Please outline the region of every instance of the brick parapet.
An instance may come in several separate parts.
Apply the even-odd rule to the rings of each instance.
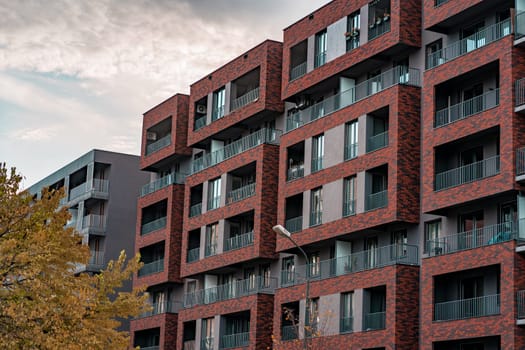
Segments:
[[[159,349],[167,349],[177,342],[176,341],[178,318],[178,314],[167,313],[160,314],[142,318],[134,319],[130,321],[130,328],[131,344],[134,344],[135,331],[136,332],[150,329],[159,328],[160,330]]]
[[[423,0],[423,25],[424,29],[428,30],[435,26],[438,27],[442,22],[455,16],[466,10],[470,9],[475,6],[483,2],[483,0],[472,0],[452,1],[448,1],[438,6],[435,6],[435,0]]]

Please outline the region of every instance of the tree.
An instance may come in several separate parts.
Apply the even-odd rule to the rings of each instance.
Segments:
[[[126,262],[126,257],[123,251],[117,261],[109,263],[107,269],[93,275],[85,273],[76,276],[74,267],[89,262],[89,249],[82,243],[82,237],[72,229],[63,228],[70,215],[66,208],[59,208],[59,201],[64,191],[44,190],[41,199],[35,199],[26,191],[20,191],[21,176],[14,169],[7,169],[6,164],[0,164],[0,348],[9,349],[123,349],[129,346],[129,333],[116,330],[121,325],[118,320],[139,315],[148,308],[146,301],[147,297],[143,289],[136,289],[131,292],[118,292],[119,288],[141,267],[138,256]]]

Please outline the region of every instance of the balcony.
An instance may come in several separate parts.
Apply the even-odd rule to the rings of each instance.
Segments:
[[[515,30],[515,39],[521,39],[524,35],[525,37],[525,12],[521,12],[516,15]]]
[[[149,311],[143,313],[137,318],[143,318],[166,313],[178,313],[183,307],[183,303],[179,301],[175,301],[171,302],[152,303],[152,309]]]
[[[206,115],[205,115],[196,119],[195,118],[194,125],[194,131],[196,131],[200,129],[205,126],[206,126]]]
[[[500,155],[492,157],[486,159],[436,174],[435,179],[435,191],[438,191],[461,185],[479,180],[499,174],[500,170]]]
[[[226,146],[211,153],[207,153],[203,157],[193,160],[192,165],[192,174],[194,174],[205,169],[220,163],[241,153],[265,143],[276,143],[277,137],[281,132],[277,130],[263,128],[238,140],[231,143]]]
[[[320,211],[315,211],[310,213],[310,227],[315,226],[322,224],[322,212]]]
[[[82,229],[88,229],[105,230],[106,224],[106,216],[104,215],[90,214],[85,216],[84,216],[82,220]]]
[[[214,242],[205,245],[205,257],[207,257],[212,256],[217,254],[217,244],[218,243]]]
[[[289,181],[304,177],[304,165],[299,165],[297,166],[293,166],[287,169],[287,181]]]
[[[345,201],[343,204],[343,217],[354,215],[356,214],[355,208],[355,204],[356,204],[355,200],[348,200],[350,201]]]
[[[368,270],[378,268],[399,264],[408,265],[419,265],[418,251],[418,247],[414,245],[400,244],[380,247],[376,249],[357,252],[350,255],[321,261],[316,264],[312,264],[308,269],[306,265],[296,266],[295,271],[281,270],[281,287],[300,284],[305,282],[307,278],[310,280],[320,280]]]
[[[99,192],[99,193],[108,194],[109,192],[109,180],[101,179],[94,178],[91,183],[91,189],[88,188],[88,182],[85,182],[71,189],[69,193],[69,202],[77,198],[90,191]]]
[[[277,280],[274,278],[268,278],[261,276],[255,276],[257,277],[235,281],[237,282],[212,287],[185,294],[184,305],[187,308],[199,305],[203,305],[237,298],[260,293],[273,294],[277,285]]]
[[[161,272],[164,270],[164,259],[162,258],[163,259],[156,260],[149,263],[145,263],[142,268],[138,271],[138,275],[139,277],[148,275]]]
[[[287,132],[326,116],[342,109],[375,94],[395,85],[401,84],[405,85],[420,86],[420,81],[419,70],[403,66],[398,66],[384,72],[378,76],[365,81],[359,84],[354,87],[327,98],[307,108],[300,110],[286,118]]]
[[[372,152],[381,148],[387,147],[388,145],[389,140],[388,135],[388,130],[386,131],[369,137],[367,143],[367,152]]]
[[[88,269],[91,270],[100,270],[105,267],[104,266],[104,251],[91,250],[90,259],[89,257],[88,264]]]
[[[249,345],[249,332],[244,332],[246,333],[241,333],[225,335],[221,336],[221,340],[220,347],[221,349],[232,348],[245,347]]]
[[[183,346],[183,350],[195,350],[195,340],[186,340],[188,341],[184,341]]]
[[[219,208],[221,199],[220,195],[218,196],[212,197],[208,199],[207,204],[207,209],[208,211],[213,210]]]
[[[434,321],[445,321],[495,315],[500,313],[500,294],[493,294],[495,295],[490,295],[466,299],[456,300],[438,303],[435,303],[434,308]]]
[[[170,145],[171,143],[171,134],[169,134],[152,143],[146,146],[146,155],[149,155],[162,149]]]
[[[292,81],[306,74],[307,70],[307,62],[304,62],[300,64],[290,69],[290,81]]]
[[[141,235],[145,235],[165,227],[167,223],[167,217],[165,216],[163,217],[162,217],[144,224],[141,227]]]
[[[173,174],[170,174],[156,180],[145,185],[141,189],[141,197],[142,197],[174,184],[184,184],[185,178],[186,177],[184,174],[177,173]]]
[[[254,233],[255,232],[252,231],[232,237],[225,239],[224,244],[224,251],[228,251],[243,248],[253,244],[254,240]]]
[[[340,333],[348,333],[353,331],[353,317],[349,316],[351,317],[341,317],[340,320]]]
[[[296,217],[289,219],[287,219],[285,223],[285,227],[288,231],[292,233],[301,231],[302,229],[302,225],[303,217],[301,216],[297,217]]]
[[[519,107],[525,104],[525,78],[524,78],[517,80],[515,83],[515,107]]]
[[[259,87],[256,88],[247,92],[241,96],[233,100],[231,104],[231,111],[233,111],[242,107],[252,102],[254,102],[258,100],[259,96]]]
[[[256,185],[255,183],[251,183],[251,184],[246,185],[232,191],[228,192],[227,197],[227,204],[229,204],[243,200],[254,195],[255,193],[255,189]]]
[[[298,325],[291,325],[287,326],[283,326],[281,329],[281,340],[286,341],[288,341],[298,339],[299,332],[299,328]]]
[[[427,70],[443,64],[451,60],[464,55],[474,50],[485,46],[502,38],[507,35],[511,34],[511,23],[509,18],[505,20],[486,27],[468,37],[455,42],[450,45],[427,56]]]
[[[316,158],[312,158],[311,165],[311,173],[313,173],[319,171],[323,169],[323,161],[324,157],[318,157]]]
[[[516,238],[518,225],[512,221],[483,227],[472,230],[459,233],[452,235],[441,237],[436,240],[432,240],[428,241],[428,251],[430,256],[435,256],[443,254],[447,254],[456,252],[509,241]]]
[[[190,209],[189,217],[194,217],[202,214],[202,203],[198,203],[196,204],[191,206]]]
[[[325,64],[326,62],[326,57],[327,55],[326,50],[315,55],[314,60],[314,67],[317,68]]]
[[[364,329],[368,331],[370,330],[374,330],[385,329],[386,313],[385,311],[382,312],[366,313],[364,316]]]
[[[365,211],[369,211],[384,207],[386,207],[388,203],[388,192],[389,191],[385,190],[380,192],[369,194],[366,199],[365,206]]]
[[[495,89],[487,92],[479,96],[466,100],[462,102],[437,111],[435,115],[434,124],[435,128],[443,126],[482,112],[499,105],[499,89]]]
[[[369,41],[374,39],[390,31],[390,20],[389,22],[390,17],[385,17],[383,18],[378,18],[377,21],[372,24],[369,25],[368,34],[368,39]]]
[[[217,107],[212,110],[212,116],[211,118],[212,122],[222,118],[223,116],[224,118],[225,109],[224,105]]]
[[[435,7],[438,7],[448,2],[450,0],[435,0]]]
[[[201,339],[200,350],[213,350],[214,348],[214,338],[212,337],[204,337]]]
[[[521,290],[517,292],[517,312],[518,324],[525,324],[525,290]]]
[[[356,143],[352,143],[354,144],[346,145],[345,144],[344,155],[344,160],[346,161],[357,157],[358,149],[358,144]]]
[[[200,259],[200,247],[196,247],[198,248],[189,249],[187,255],[187,262],[189,263],[197,261]]]

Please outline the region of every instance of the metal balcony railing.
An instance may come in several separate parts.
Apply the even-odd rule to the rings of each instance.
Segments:
[[[287,169],[287,181],[289,181],[304,177],[304,165],[296,165],[298,166],[293,166]]]
[[[145,235],[152,232],[160,229],[166,227],[167,221],[167,217],[165,216],[163,217],[162,217],[144,224],[141,227],[141,235]]]
[[[322,224],[322,211],[315,211],[310,213],[310,219],[309,224],[310,222],[310,227]]]
[[[386,312],[384,311],[382,312],[366,313],[364,316],[364,329],[367,330],[371,330],[384,329],[385,327],[386,316]]]
[[[233,111],[242,107],[252,102],[254,102],[258,100],[259,96],[259,87],[256,88],[247,92],[241,96],[238,97],[232,101],[230,110]]]
[[[386,131],[369,137],[367,141],[367,152],[371,152],[381,148],[387,147],[388,145],[389,140],[388,135],[388,130]]]
[[[254,242],[254,233],[255,232],[251,231],[246,233],[238,235],[225,239],[224,244],[224,251],[228,251],[243,248],[253,244]]]
[[[349,160],[357,157],[358,149],[358,144],[356,143],[352,143],[354,144],[345,145],[344,154],[344,161]]]
[[[349,216],[351,215],[355,215],[355,204],[356,204],[355,200],[348,200],[343,203],[343,217]]]
[[[323,160],[325,158],[321,156],[321,157],[312,158],[311,163],[311,173],[313,173],[319,171],[323,169]]]
[[[466,54],[474,50],[485,46],[504,37],[505,36],[511,34],[511,23],[509,18],[505,20],[483,28],[477,32],[465,38],[455,42],[450,45],[427,56],[427,69],[430,69],[445,63],[448,61]]]
[[[143,313],[137,318],[141,318],[148,317],[160,314],[169,313],[177,313],[181,310],[183,309],[183,303],[179,301],[173,301],[171,302],[166,302],[154,303],[150,306],[153,308],[149,311]]]
[[[521,13],[517,13],[516,17],[515,26],[515,39],[519,39],[525,36],[525,12],[519,12]]]
[[[314,58],[314,67],[316,68],[321,66],[325,64],[326,62],[326,55],[327,57],[326,51],[324,51],[316,54]]]
[[[246,332],[242,333],[230,334],[221,336],[221,340],[220,347],[222,349],[230,348],[245,347],[249,345],[249,332]]]
[[[254,195],[255,193],[255,189],[256,185],[255,183],[251,183],[231,191],[227,193],[227,204],[233,203],[245,199]]]
[[[104,215],[90,214],[85,216],[84,216],[82,220],[82,228],[85,229],[90,228],[101,229],[105,229],[106,223],[106,216]]]
[[[516,175],[521,175],[525,174],[525,148],[521,148],[516,151]]]
[[[207,257],[212,256],[217,254],[217,244],[216,242],[212,242],[205,245],[205,257]]]
[[[212,337],[204,337],[201,339],[200,350],[213,350],[214,348],[214,338]]]
[[[210,153],[205,154],[204,156],[193,160],[192,165],[192,173],[196,173],[200,171],[220,163],[232,157],[248,150],[264,143],[269,143],[276,144],[279,136],[281,132],[279,130],[263,128],[257,131],[227,145],[222,148]]]
[[[387,20],[383,18],[378,19],[378,21],[374,22],[374,24],[369,25],[368,34],[368,40],[371,40],[376,38],[390,31],[390,20],[389,16]]]
[[[516,107],[525,104],[525,78],[521,78],[515,82],[515,105]]]
[[[198,203],[196,204],[191,206],[190,209],[189,217],[193,217],[196,216],[201,215],[202,211],[202,203]]]
[[[353,317],[349,316],[351,317],[341,317],[340,320],[340,333],[345,333],[354,331],[353,330]]]
[[[200,247],[196,247],[198,248],[189,249],[187,255],[187,262],[189,263],[197,261],[200,259]]]
[[[285,270],[281,270],[281,287],[304,283],[307,277],[311,280],[321,280],[334,277],[398,264],[407,265],[419,265],[418,250],[418,246],[405,244],[394,244],[373,249],[357,252],[350,255],[321,261],[317,264],[308,266],[306,265],[295,266],[293,271]]]
[[[223,105],[224,106],[217,107],[212,110],[212,116],[211,118],[212,122],[222,118],[225,114],[225,106]]]
[[[499,105],[499,89],[495,89],[478,96],[440,110],[436,111],[434,122],[434,127],[438,127],[443,126],[468,117],[482,112]]]
[[[429,255],[433,256],[452,253],[468,249],[471,249],[495,244],[512,240],[517,238],[518,225],[514,222],[507,222],[478,228],[472,230],[463,232],[438,238],[437,240],[430,240],[427,242]]]
[[[385,190],[380,192],[370,194],[366,197],[365,206],[365,210],[368,211],[387,206],[388,202],[388,192],[389,191]]]
[[[479,180],[499,174],[500,170],[500,156],[498,155],[486,159],[436,174],[435,179],[435,191],[437,191],[464,184]]]
[[[445,302],[435,303],[434,308],[434,321],[439,321],[454,320],[500,314],[500,295],[495,293],[494,295],[490,295],[472,298],[449,301]]]
[[[297,111],[286,118],[287,132],[337,111],[384,90],[395,85],[401,84],[405,85],[420,86],[420,75],[418,69],[401,66],[397,66],[384,72],[380,75],[367,80],[353,87],[338,94],[329,97],[307,108]]]
[[[292,233],[297,232],[302,230],[302,225],[303,217],[301,216],[293,218],[291,218],[286,220],[285,223],[285,227],[288,231]]]
[[[273,294],[277,286],[277,279],[261,276],[256,276],[254,277],[236,281],[234,283],[230,283],[199,290],[191,293],[186,293],[184,299],[184,306],[187,308],[195,306],[213,303],[221,301],[233,299],[241,297],[260,293]]]
[[[520,319],[525,319],[525,290],[521,290],[517,292],[517,318]]]
[[[102,179],[94,178],[92,184],[92,190],[96,192],[104,193],[108,193],[109,191],[109,180],[105,179]]]
[[[283,326],[281,329],[281,340],[286,341],[298,339],[299,333],[299,329],[298,325],[290,325],[288,326]]]
[[[292,81],[306,74],[307,68],[307,63],[306,61],[290,69],[290,81]]]
[[[91,250],[90,253],[90,257],[88,261],[88,265],[95,269],[102,269],[104,266],[104,251]]]
[[[163,177],[144,185],[141,189],[141,197],[145,196],[173,184],[184,184],[185,179],[186,175],[179,173],[174,173]]]
[[[207,204],[207,209],[208,211],[213,210],[219,208],[221,199],[220,195],[218,196],[212,197],[208,199]]]
[[[171,133],[170,133],[165,136],[154,142],[146,146],[146,155],[148,155],[158,151],[163,148],[168,147],[171,143]]]
[[[138,271],[138,276],[144,276],[156,273],[161,272],[164,270],[164,258],[158,260],[156,260],[149,263],[145,263],[142,268]]]
[[[194,131],[196,131],[200,129],[206,125],[206,117],[205,115],[200,117],[196,119],[195,118],[194,125]]]

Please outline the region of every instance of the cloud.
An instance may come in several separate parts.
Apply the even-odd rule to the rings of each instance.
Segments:
[[[46,127],[48,128],[33,128],[35,129],[27,128],[19,130],[15,130],[10,137],[15,140],[30,141],[40,141],[47,140],[51,139],[56,136],[58,132],[58,128]]]

